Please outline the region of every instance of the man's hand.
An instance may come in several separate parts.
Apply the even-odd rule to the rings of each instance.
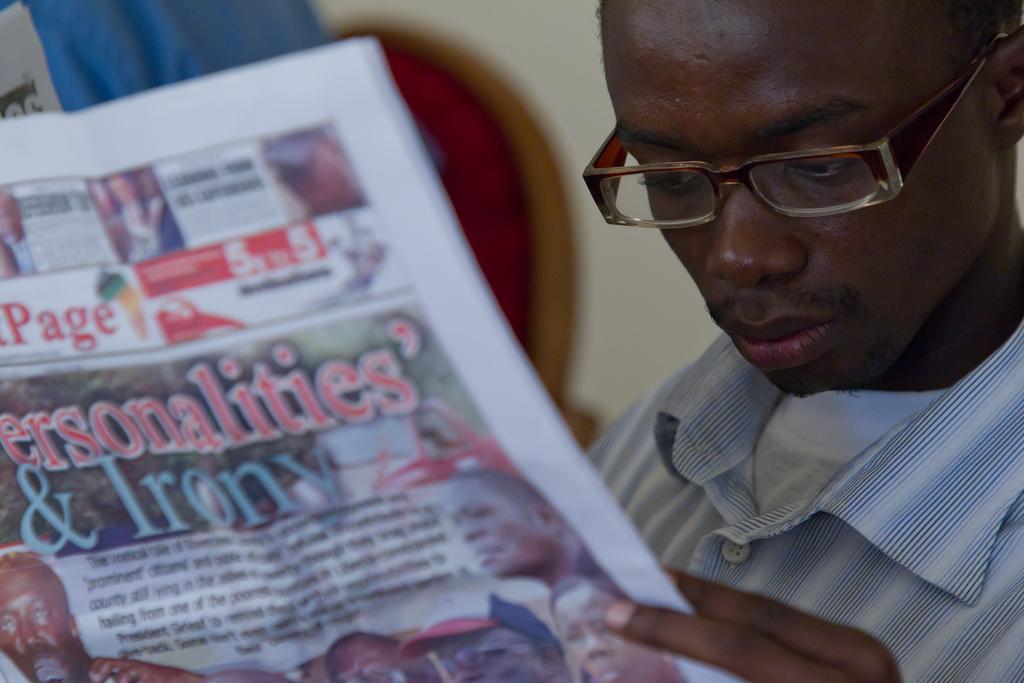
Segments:
[[[89,677],[93,683],[103,683],[111,679],[114,683],[199,683],[203,677],[184,670],[131,660],[103,658],[94,658],[89,670]]]
[[[898,683],[901,679],[895,659],[881,643],[862,631],[830,623],[766,598],[741,592],[691,576],[674,574],[672,578],[694,607],[696,615],[620,602],[609,608],[605,618],[608,627],[623,637],[647,646],[704,662],[736,674],[753,683]]]

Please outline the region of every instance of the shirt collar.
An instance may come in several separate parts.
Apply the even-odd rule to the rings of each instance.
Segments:
[[[758,524],[743,524],[763,538],[782,533],[815,514],[826,513],[841,518],[886,555],[925,580],[971,605],[979,598],[1003,520],[1024,489],[1024,329],[1023,325],[991,356],[923,412],[879,440],[842,469],[816,499],[781,520]],[[761,431],[782,394],[762,374],[744,361],[727,337],[719,338],[671,391],[664,402],[659,422],[675,425],[674,439],[659,438],[664,462],[681,477],[703,486],[731,471],[752,456]]]

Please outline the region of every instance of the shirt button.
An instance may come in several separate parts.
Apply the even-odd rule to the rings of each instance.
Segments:
[[[731,564],[741,564],[747,561],[751,552],[749,544],[740,545],[729,540],[725,540],[721,546],[722,557]]]

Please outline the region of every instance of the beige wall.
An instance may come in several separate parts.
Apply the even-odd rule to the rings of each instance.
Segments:
[[[634,233],[604,225],[578,175],[614,123],[604,88],[594,14],[594,0],[317,0],[325,24],[334,27],[371,18],[414,23],[471,49],[503,73],[532,106],[561,158],[575,216],[580,283],[576,349],[571,381],[572,396],[605,419],[611,419],[672,370],[694,358],[715,335],[698,295],[657,234]]]

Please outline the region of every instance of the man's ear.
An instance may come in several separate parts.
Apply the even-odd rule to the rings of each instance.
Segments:
[[[1024,27],[1020,27],[1011,34],[1002,40],[989,58],[986,68],[990,82],[994,85],[992,100],[996,116],[994,131],[997,145],[1001,148],[1008,148],[1016,144],[1024,135]]]

